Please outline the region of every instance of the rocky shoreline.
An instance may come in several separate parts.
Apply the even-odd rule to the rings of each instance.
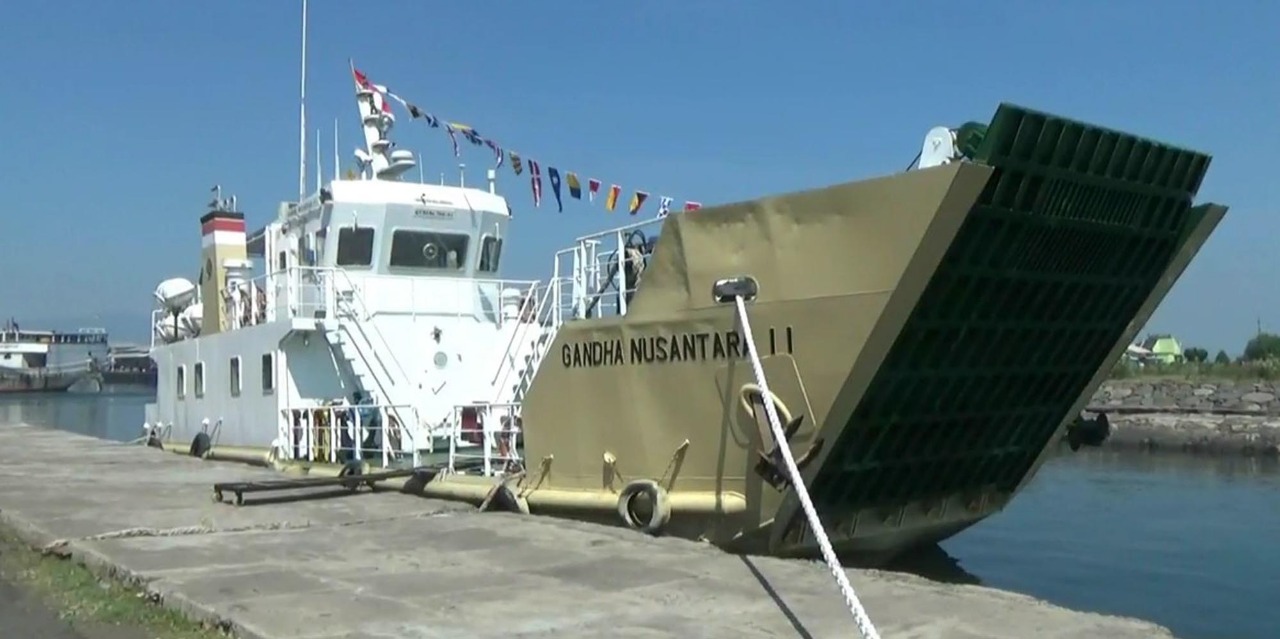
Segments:
[[[1280,382],[1217,380],[1201,380],[1140,378],[1138,379],[1110,380],[1104,383],[1090,401],[1090,409],[1111,412],[1156,412],[1163,409],[1178,413],[1189,412],[1200,412],[1234,414],[1272,414],[1280,416]]]
[[[1172,450],[1193,453],[1277,457],[1280,452],[1280,383],[1259,381],[1158,379],[1139,379],[1107,381],[1093,397],[1086,412],[1086,418],[1104,412],[1110,422],[1110,434],[1103,446],[1108,447],[1147,450]]]

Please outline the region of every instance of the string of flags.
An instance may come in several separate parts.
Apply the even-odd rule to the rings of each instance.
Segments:
[[[355,68],[352,62],[352,72],[357,88],[372,92],[382,97],[381,104],[375,106],[387,114],[391,112],[387,98],[401,105],[413,119],[422,121],[430,128],[443,129],[449,137],[455,157],[461,157],[460,136],[472,145],[487,148],[493,154],[495,170],[506,164],[515,175],[520,176],[528,171],[534,207],[540,207],[543,199],[543,167],[537,160],[503,147],[494,140],[483,136],[472,126],[443,119],[422,109],[381,85],[372,83],[364,73]],[[569,198],[582,201],[584,175],[573,171],[564,171],[548,165],[545,171],[559,212],[563,212],[563,194],[566,190]],[[604,194],[604,208],[610,212],[615,211],[623,192],[623,186],[611,182]],[[627,209],[630,215],[637,215],[650,198],[651,192],[637,189],[632,192]],[[587,202],[595,203],[605,183],[594,177],[586,176],[586,190]],[[657,208],[657,217],[664,217],[670,213],[674,198],[659,194]],[[699,210],[703,205],[696,201],[685,201],[683,211]]]

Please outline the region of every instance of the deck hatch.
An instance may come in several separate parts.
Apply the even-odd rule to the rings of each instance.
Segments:
[[[963,224],[830,455],[811,484],[814,500],[827,509],[844,510],[947,495],[956,491],[991,486],[1010,491],[1019,483],[1155,286],[1165,268],[1200,218],[1190,205],[1210,162],[1208,155],[1002,103],[984,132],[978,129],[971,159],[994,168],[990,182]]]

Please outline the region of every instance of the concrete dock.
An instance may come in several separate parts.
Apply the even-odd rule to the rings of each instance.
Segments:
[[[465,504],[429,500],[390,491],[271,503],[261,496],[240,507],[212,501],[213,482],[279,477],[272,471],[212,462],[30,426],[0,424],[0,523],[36,546],[54,548],[97,570],[131,582],[163,604],[231,630],[234,636],[276,639],[487,637],[858,637],[827,568],[820,563],[734,556],[697,542],[648,537],[621,529],[536,517],[477,512]],[[976,586],[945,585],[903,574],[850,569],[849,577],[883,638],[1107,638],[1172,637],[1167,630],[1147,622],[1072,611],[1019,595]]]

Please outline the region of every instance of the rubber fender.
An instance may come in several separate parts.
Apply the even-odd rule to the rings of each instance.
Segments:
[[[671,510],[666,491],[656,481],[645,479],[639,479],[628,483],[619,494],[617,505],[617,511],[626,526],[653,535],[658,535],[663,531],[670,520]],[[647,521],[641,522],[636,519],[633,513],[633,501],[642,494],[647,495],[652,506],[652,511]]]
[[[363,474],[363,463],[356,460],[351,460],[344,464],[337,475],[340,477],[358,477]],[[358,489],[361,483],[359,480],[344,481],[342,485],[349,490],[354,491]]]
[[[202,432],[195,435],[190,446],[189,451],[190,456],[200,458],[204,458],[212,448],[211,439],[207,433]]]
[[[498,484],[491,489],[481,505],[481,511],[495,511],[510,512],[525,515],[531,514],[527,500],[519,495],[509,486],[505,484]]]

